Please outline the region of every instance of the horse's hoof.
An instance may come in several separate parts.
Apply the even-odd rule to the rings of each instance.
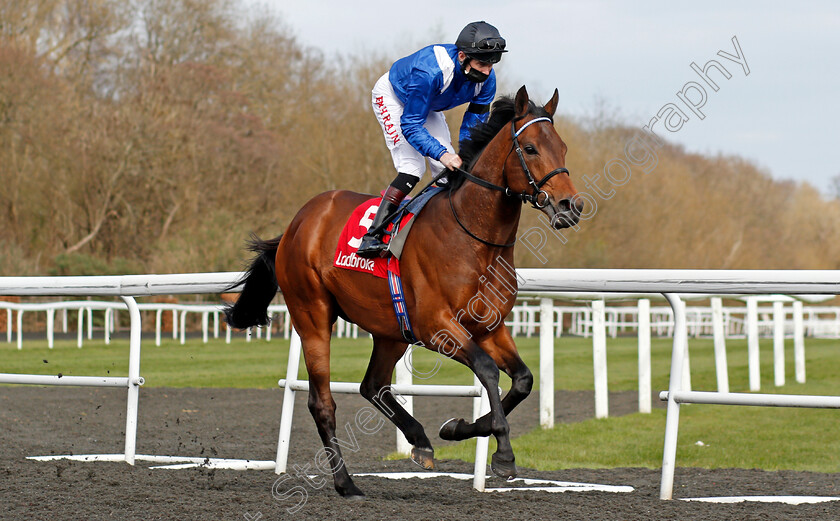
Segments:
[[[451,418],[442,424],[439,431],[439,437],[444,440],[451,441],[459,441],[463,439],[456,434],[458,427],[462,424],[466,425],[466,422],[462,419]]]
[[[491,463],[491,469],[494,474],[509,481],[513,480],[517,474],[515,463],[515,457],[508,461],[507,461],[499,457],[499,452],[492,454]]]
[[[351,500],[365,500],[365,495],[355,484],[351,483],[347,488],[341,489],[336,488],[339,494],[346,499]]]
[[[411,449],[411,460],[425,470],[434,470],[434,449],[416,448],[417,447]]]

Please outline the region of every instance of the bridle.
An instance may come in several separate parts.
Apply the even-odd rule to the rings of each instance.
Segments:
[[[537,182],[526,162],[519,142],[518,137],[528,126],[542,121],[553,122],[549,117],[539,117],[525,123],[519,130],[515,130],[515,123],[526,116],[521,116],[511,121],[511,130],[512,146],[508,156],[515,150],[532,192],[530,194],[525,191],[518,193],[511,191],[510,187],[503,187],[479,178],[460,168],[456,169],[468,180],[483,187],[501,191],[510,197],[519,198],[523,203],[530,202],[534,208],[541,209],[548,205],[549,195],[541,188],[553,177],[561,173],[569,174],[569,170],[563,167],[555,169]]]
[[[518,193],[514,192],[508,187],[500,186],[477,177],[460,168],[456,168],[466,179],[480,186],[503,192],[506,196],[519,199],[523,203],[531,203],[533,208],[540,209],[545,208],[549,203],[549,194],[541,188],[553,177],[561,173],[569,174],[569,170],[563,167],[555,169],[537,181],[531,172],[526,162],[519,142],[518,137],[529,125],[545,121],[553,123],[550,117],[538,117],[527,122],[516,131],[515,126],[516,122],[524,118],[524,115],[516,118],[511,122],[511,130],[512,146],[504,162],[514,150],[518,157],[523,171],[532,190],[530,194],[525,191]],[[497,247],[512,247],[516,241],[506,244],[498,244],[481,239],[471,232],[459,219],[452,204],[452,186],[450,183],[450,207],[457,222],[468,235],[486,245]]]

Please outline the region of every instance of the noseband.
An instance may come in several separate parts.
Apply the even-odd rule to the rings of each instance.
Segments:
[[[466,179],[480,186],[503,192],[506,196],[519,199],[523,203],[530,202],[534,208],[539,209],[545,208],[549,203],[549,194],[541,188],[553,177],[561,173],[569,174],[569,170],[563,167],[555,169],[537,182],[527,165],[519,142],[518,137],[525,129],[532,124],[544,121],[553,122],[549,117],[539,117],[527,122],[517,131],[514,124],[526,116],[521,116],[514,119],[511,123],[512,148],[508,155],[515,150],[520,161],[521,166],[532,190],[530,194],[525,191],[518,193],[514,192],[508,187],[500,186],[477,177],[460,168],[456,168]],[[471,237],[484,244],[495,247],[509,247],[514,245],[516,241],[506,244],[500,244],[489,242],[474,235],[459,219],[452,204],[451,190],[452,186],[450,183],[450,206],[457,222]]]

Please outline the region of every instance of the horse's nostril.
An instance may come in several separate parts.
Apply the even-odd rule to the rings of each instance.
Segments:
[[[580,198],[576,198],[574,206],[575,208],[576,213],[580,214],[583,212],[584,208],[584,201]]]
[[[560,211],[565,212],[569,212],[571,209],[571,203],[570,199],[563,199],[558,202],[558,207]]]

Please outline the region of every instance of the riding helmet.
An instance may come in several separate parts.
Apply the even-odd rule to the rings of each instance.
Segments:
[[[493,26],[483,21],[477,21],[469,24],[461,31],[455,43],[458,49],[471,58],[492,63],[498,63],[502,57],[502,53],[507,52],[505,49],[506,43],[504,38],[502,38],[498,30]]]

